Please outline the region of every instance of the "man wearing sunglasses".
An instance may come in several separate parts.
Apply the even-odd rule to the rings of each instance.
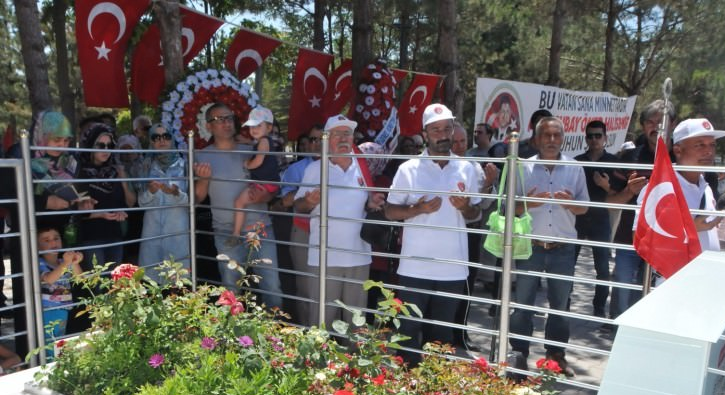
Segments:
[[[576,228],[579,239],[606,242],[610,241],[610,223],[608,209],[600,207],[590,207],[586,213],[576,217]],[[618,162],[618,158],[605,150],[607,139],[606,126],[600,119],[588,123],[585,128],[586,143],[588,148],[586,152],[573,158],[578,161],[607,163]],[[614,168],[590,166],[584,166],[587,187],[590,198],[592,202],[604,202],[611,191],[609,181],[613,174]],[[599,280],[609,281],[610,277],[609,261],[610,257],[610,249],[606,247],[592,247],[596,277]],[[609,286],[596,285],[593,301],[593,312],[595,316],[605,317],[605,307],[609,292]],[[577,244],[576,252],[577,258],[582,247]]]
[[[140,115],[133,119],[132,123],[133,129],[133,133],[138,139],[143,149],[149,149],[149,141],[148,137],[152,122],[150,118],[145,115]]]

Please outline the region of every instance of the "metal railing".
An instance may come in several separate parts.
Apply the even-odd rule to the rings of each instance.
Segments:
[[[528,340],[534,345],[552,345],[582,353],[607,357],[610,350],[593,347],[573,341],[563,343],[532,336],[514,334],[509,332],[509,316],[512,309],[528,310],[540,314],[554,314],[567,318],[611,325],[612,319],[576,312],[557,310],[514,302],[511,295],[514,276],[535,276],[540,278],[570,281],[575,285],[590,287],[601,286],[638,291],[642,291],[642,285],[595,279],[515,269],[511,248],[512,232],[504,232],[505,255],[500,268],[466,260],[448,260],[431,257],[414,257],[424,261],[449,263],[491,272],[498,272],[501,276],[501,297],[494,296],[490,298],[477,295],[456,294],[419,289],[408,290],[449,298],[452,305],[463,302],[497,306],[501,309],[493,328],[435,321],[425,318],[402,318],[420,321],[430,325],[440,325],[490,337],[495,341],[493,357],[497,362],[504,362],[509,351],[509,339]],[[25,287],[24,304],[13,304],[13,308],[26,307],[27,332],[10,335],[15,336],[27,335],[27,347],[31,349],[45,345],[38,267],[38,255],[47,251],[38,251],[35,216],[55,215],[51,212],[38,210],[33,205],[33,186],[50,181],[33,180],[30,165],[31,152],[44,147],[30,147],[25,134],[22,138],[24,160],[0,160],[0,165],[15,168],[19,198],[0,202],[18,204],[21,231],[8,234],[2,237],[18,237],[22,246],[23,273],[15,273],[4,278],[23,276]],[[327,244],[328,219],[361,223],[367,220],[334,217],[329,215],[327,194],[346,188],[328,184],[327,166],[322,166],[321,183],[320,222],[321,236],[319,241],[311,240],[305,245],[286,240],[263,240],[281,247],[302,246],[320,246],[319,274],[304,272],[278,267],[275,273],[316,278],[319,282],[320,293],[313,298],[283,293],[278,295],[290,301],[314,304],[318,307],[320,320],[324,320],[324,309],[334,303],[325,303],[326,279],[357,284],[362,282],[328,275],[326,261],[327,251],[341,251],[390,259],[413,258],[393,251],[374,251],[370,253],[337,248]],[[187,150],[169,150],[185,154],[188,160],[187,173],[189,202],[188,206],[189,220],[189,243],[191,276],[194,286],[201,281],[214,282],[214,279],[198,277],[198,260],[216,262],[216,256],[199,254],[195,237],[220,235],[216,231],[199,229],[197,219],[200,209],[242,210],[203,204],[196,201],[194,190],[195,177],[192,173],[195,151],[191,148]],[[516,156],[516,147],[514,143],[508,159],[508,187],[503,195],[507,212],[513,212],[516,202],[536,202],[577,205],[615,210],[636,210],[636,205],[517,196],[515,187],[518,163],[532,163],[531,159],[520,160]],[[632,246],[617,243],[550,237],[539,235],[526,235],[523,237],[550,242],[560,242],[589,247],[603,247],[622,250],[633,250]],[[624,164],[616,163],[553,161],[536,161],[536,163],[563,166],[594,166],[602,168],[621,168]],[[407,191],[445,196],[464,196],[496,200],[496,194],[425,190]],[[485,228],[477,229],[440,226],[435,229],[485,236],[492,233]],[[296,216],[310,218],[314,215],[251,209],[244,211],[284,217]],[[110,243],[102,246],[116,246],[173,236],[177,234],[163,234],[147,238],[140,238]],[[503,158],[450,157],[450,160],[503,163]],[[410,159],[416,156],[363,154],[358,156],[371,159]],[[597,389],[596,383],[571,380],[561,380],[568,385],[586,389]],[[164,209],[170,206],[106,209],[101,211],[142,211]],[[351,155],[331,155],[327,153],[328,139],[323,133],[322,161]],[[675,166],[676,170],[714,171],[725,172],[725,168]],[[377,221],[378,224],[396,225],[402,228],[422,226],[394,221]],[[147,182],[158,178],[118,178],[113,181]],[[370,192],[389,192],[388,188],[362,186],[358,188]],[[694,214],[725,216],[723,212],[692,210]],[[86,214],[102,210],[68,210],[61,214]],[[59,151],[83,152],[110,151],[106,150],[67,148]],[[652,165],[625,164],[628,169],[652,169]],[[45,353],[39,353],[38,360],[30,359],[31,366],[45,362]],[[119,153],[148,153],[150,150],[110,150]],[[385,285],[394,290],[406,290],[403,286],[392,283]],[[250,155],[252,151],[247,150],[219,151]],[[246,182],[251,180],[212,178],[219,181]],[[56,251],[82,250],[89,247],[67,247]],[[366,312],[375,312],[374,307],[354,306]],[[137,262],[145,266],[153,266],[159,262]],[[511,229],[512,216],[507,216],[507,229]],[[292,185],[299,187],[305,184],[287,184],[277,181],[277,185]],[[271,293],[262,289],[253,289],[260,294]],[[189,147],[193,147],[193,136],[189,134]],[[710,368],[709,373],[720,374],[718,370]],[[94,180],[68,180],[79,183]],[[511,372],[526,373],[507,367]],[[286,153],[269,153],[273,155],[286,155]]]

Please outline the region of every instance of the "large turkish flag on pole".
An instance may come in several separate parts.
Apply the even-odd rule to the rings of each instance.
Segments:
[[[135,27],[149,5],[150,0],[113,0],[109,1],[93,0],[77,0],[75,4],[76,24],[75,30],[85,103],[89,106],[102,107],[128,107],[129,101],[127,85],[124,69],[124,59],[129,39]]]
[[[131,79],[131,91],[143,102],[158,106],[158,100],[165,83],[165,76],[160,39],[160,31],[157,24],[153,24],[146,31],[137,45],[132,56]],[[212,38],[214,34],[224,22],[195,11],[181,5],[180,9],[181,21],[181,38],[183,61],[184,65],[188,64]]]
[[[328,89],[323,102],[323,113],[325,118],[335,115],[340,114],[345,105],[349,103],[353,97],[352,80],[351,74],[352,72],[352,59],[347,59],[329,75],[328,81]]]
[[[328,54],[300,47],[292,85],[292,91],[288,124],[288,140],[295,140],[306,132],[315,124],[323,124],[324,118],[322,102],[328,88],[327,76],[333,56]]]
[[[237,33],[229,47],[225,61],[225,65],[227,69],[235,73],[240,80],[243,80],[261,66],[263,62],[282,42],[269,36],[241,28]]]
[[[422,131],[422,117],[425,107],[431,104],[436,88],[440,79],[439,75],[416,73],[411,83],[403,97],[400,104],[400,108],[398,113],[401,135],[408,136],[417,134]]]
[[[677,178],[673,170],[665,144],[660,136],[657,144],[654,168],[645,192],[638,218],[634,239],[634,247],[638,254],[656,270],[667,279],[701,253],[701,248],[695,226]]]

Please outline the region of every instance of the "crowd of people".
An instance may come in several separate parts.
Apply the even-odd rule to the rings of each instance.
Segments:
[[[274,114],[262,105],[252,110],[248,118],[239,120],[225,103],[214,103],[203,115],[212,138],[208,147],[196,151],[193,165],[176,147],[174,132],[142,115],[133,120],[132,130],[121,135],[112,116],[94,117],[80,122],[79,152],[68,151],[76,132],[62,113],[49,111],[38,114],[31,129],[34,148],[31,155],[44,314],[44,321],[58,323],[49,339],[85,329],[89,323],[74,319],[80,292],[69,283],[70,273],[78,274],[104,262],[136,262],[156,281],[160,280],[153,266],[170,257],[189,266],[189,192],[207,211],[212,243],[206,256],[224,255],[239,262],[261,259],[251,270],[262,278],[256,286],[261,301],[268,307],[282,307],[299,325],[331,325],[335,319],[351,320],[351,313],[333,303],[337,299],[352,307],[375,307],[377,298],[364,292],[361,283],[370,278],[401,286],[396,297],[419,306],[424,318],[439,324],[403,319],[400,331],[409,336],[400,354],[413,366],[421,360],[417,350],[427,341],[440,341],[476,350],[466,332],[440,323],[466,325],[469,311],[467,296],[472,295],[478,276],[486,277],[494,299],[499,298],[499,272],[480,268],[502,262],[481,248],[486,219],[495,205],[501,161],[485,159],[507,157],[512,122],[507,118],[494,125],[479,122],[472,131],[474,146],[470,147],[465,127],[444,104],[432,104],[424,110],[420,135],[399,137],[396,153],[409,157],[386,160],[350,155],[356,152],[379,153],[375,146],[356,133],[357,122],[338,114],[298,138],[294,162],[287,164]],[[532,218],[532,256],[516,262],[517,268],[530,274],[518,274],[513,300],[533,307],[541,280],[530,272],[545,272],[562,276],[546,280],[549,309],[567,311],[581,245],[560,240],[586,240],[631,245],[635,211],[590,207],[582,202],[637,204],[649,173],[596,163],[653,163],[658,125],[666,115],[673,130],[672,155],[676,164],[706,166],[714,163],[715,140],[725,135],[703,118],[688,119],[677,125],[673,106],[655,100],[641,111],[642,142],[617,156],[606,152],[607,126],[599,120],[586,124],[586,152],[572,159],[563,153],[564,124],[545,110],[534,112],[528,125],[532,137],[519,145],[519,156],[532,159],[521,164],[523,181],[517,184],[517,195],[539,199],[516,205],[517,216],[527,210]],[[641,285],[644,261],[632,249],[616,249],[612,276],[610,247],[592,246],[596,279]],[[679,176],[690,208],[715,211],[725,183],[714,172],[682,171]],[[545,331],[547,357],[556,360],[568,377],[575,373],[565,358],[570,324],[566,316],[549,313]],[[591,315],[615,318],[633,304],[641,293],[615,286],[607,312],[610,286],[596,285]],[[720,249],[716,233],[722,216],[695,217],[703,249]],[[532,336],[534,309],[514,309],[510,319],[511,333]],[[239,291],[240,272],[220,260],[210,272],[226,288]],[[373,240],[360,236],[364,219],[373,217],[396,222]],[[325,241],[326,294],[324,316],[320,317],[319,293],[320,240]],[[526,370],[530,342],[513,337],[509,342],[515,354],[514,367]],[[327,234],[321,226],[321,168],[327,165]],[[262,226],[264,236],[258,250],[243,242],[245,234]],[[320,161],[322,134],[328,135],[329,163]],[[4,215],[10,231],[18,231],[17,213]],[[22,284],[13,282],[13,303],[22,298]],[[248,127],[253,141],[239,138],[241,127]],[[495,317],[500,310],[493,303],[488,313]],[[387,194],[365,188],[389,188]],[[194,174],[193,188],[188,182],[189,170]],[[20,259],[16,248],[12,260]],[[64,247],[74,251],[57,252]]]

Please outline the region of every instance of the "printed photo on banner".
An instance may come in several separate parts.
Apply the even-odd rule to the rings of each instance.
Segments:
[[[514,130],[519,131],[521,141],[530,139],[534,125],[529,125],[529,119],[534,112],[540,109],[545,109],[561,119],[565,127],[565,135],[562,152],[571,157],[578,155],[586,150],[585,135],[585,126],[593,120],[601,120],[607,126],[607,151],[616,155],[625,140],[636,102],[636,96],[626,97],[618,97],[606,92],[576,91],[536,84],[485,78],[479,78],[477,82],[475,123],[487,123],[495,129],[493,143],[506,140],[508,134]]]

